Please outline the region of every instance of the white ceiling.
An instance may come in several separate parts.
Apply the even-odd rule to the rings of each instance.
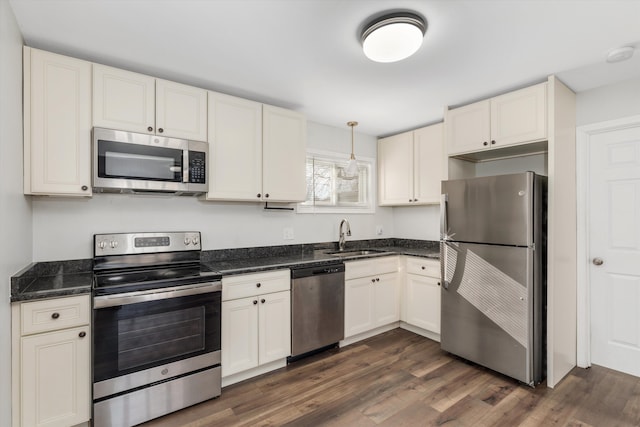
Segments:
[[[312,121],[340,127],[350,120],[360,121],[357,131],[376,136],[388,135],[442,120],[444,107],[459,105],[545,80],[549,74],[556,74],[576,92],[640,76],[640,0],[46,0],[10,0],[27,45],[301,111]],[[427,17],[428,27],[424,43],[418,53],[405,61],[389,64],[373,63],[362,54],[359,38],[360,29],[370,17],[386,10],[409,9]],[[632,60],[615,64],[604,63],[608,50],[632,44],[637,50]]]

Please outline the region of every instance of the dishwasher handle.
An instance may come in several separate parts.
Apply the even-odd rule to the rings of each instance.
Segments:
[[[332,274],[345,273],[345,267],[344,263],[339,263],[337,264],[333,264],[321,266],[311,267],[295,268],[291,270],[291,279],[298,279],[306,277],[310,277],[320,275]]]

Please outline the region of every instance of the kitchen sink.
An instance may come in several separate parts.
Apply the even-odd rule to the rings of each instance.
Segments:
[[[326,252],[326,254],[336,256],[345,256],[345,257],[373,255],[377,254],[388,253],[389,251],[382,249],[359,249],[355,250],[332,251]]]

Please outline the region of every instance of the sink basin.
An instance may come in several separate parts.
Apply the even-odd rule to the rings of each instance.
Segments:
[[[326,252],[326,254],[336,256],[343,256],[347,257],[352,256],[363,256],[384,253],[389,252],[382,249],[357,249],[359,250],[354,250],[332,251]]]

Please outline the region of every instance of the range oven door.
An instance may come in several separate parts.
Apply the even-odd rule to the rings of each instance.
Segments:
[[[202,284],[158,291],[94,297],[93,359],[94,395],[95,400],[160,381],[166,380],[220,364],[221,326],[221,288],[219,282],[213,284]]]

